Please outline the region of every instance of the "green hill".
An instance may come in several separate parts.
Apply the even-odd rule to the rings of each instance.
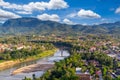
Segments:
[[[53,34],[53,33],[57,35],[58,34],[67,34],[71,35],[71,34],[73,35],[82,33],[91,34],[120,34],[120,22],[110,23],[106,23],[98,25],[88,26],[87,25],[85,26],[79,24],[75,25],[69,25],[56,22],[50,21],[43,21],[36,18],[19,18],[15,19],[10,19],[8,20],[3,24],[2,25],[0,28],[0,32],[1,36],[3,34],[14,34],[12,35],[21,34],[42,34],[44,35],[49,34]]]

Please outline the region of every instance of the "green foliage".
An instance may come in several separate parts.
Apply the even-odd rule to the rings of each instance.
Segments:
[[[103,67],[102,72],[102,73],[104,77],[107,73],[108,72],[106,67]]]
[[[120,80],[120,76],[116,77],[118,78],[112,79],[113,80]]]
[[[22,80],[33,80],[30,78],[26,78],[26,77]]]
[[[79,79],[78,76],[76,76],[75,72],[76,74],[75,69],[75,65],[77,67],[82,66],[83,61],[82,63],[80,55],[75,55],[77,54],[73,55],[66,59],[59,62],[56,62],[55,64],[55,68],[52,70],[48,71],[40,78],[38,79],[43,80],[78,80]]]
[[[32,46],[29,46],[32,48],[25,48],[27,49],[24,48],[19,50],[15,49],[11,50],[13,51],[7,50],[3,51],[5,52],[0,53],[0,60],[9,60],[16,59],[14,60],[18,59],[22,60],[20,59],[26,59],[32,56],[33,58],[33,56],[37,57],[41,57],[45,55],[49,55],[48,51],[46,54],[46,51],[53,50],[56,48],[51,44],[49,43],[50,44],[47,43],[45,44],[32,44]],[[44,49],[43,47],[44,45]]]
[[[112,80],[112,77],[109,75],[105,75],[104,77],[103,75],[103,80]]]

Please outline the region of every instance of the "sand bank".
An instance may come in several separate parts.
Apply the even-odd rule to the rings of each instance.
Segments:
[[[13,75],[21,73],[27,73],[39,71],[44,71],[50,69],[54,67],[54,64],[35,64],[31,65],[24,67],[18,69],[12,72],[12,76]]]

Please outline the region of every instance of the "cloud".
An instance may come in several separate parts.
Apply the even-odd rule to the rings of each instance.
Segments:
[[[4,19],[15,18],[19,18],[22,17],[18,15],[11,12],[0,9],[0,18]]]
[[[66,24],[71,24],[69,25],[75,24],[73,22],[66,18],[62,21]]]
[[[81,9],[81,10],[75,13],[68,14],[67,17],[68,18],[76,18],[74,17],[79,18],[79,17],[82,18],[88,18],[86,19],[93,18],[101,18],[101,16],[100,15],[96,13],[91,10],[89,10]]]
[[[48,2],[31,2],[27,4],[22,4],[24,5],[17,4],[6,2],[2,0],[0,0],[0,7],[10,9],[21,10],[22,12],[22,10],[27,12],[31,12],[35,10],[41,10],[39,11],[44,10],[49,9],[47,10],[56,9],[61,9],[69,7],[67,3],[68,2],[66,2],[63,0],[51,0]]]
[[[49,8],[47,9],[56,9],[67,8],[68,6],[67,2],[66,2],[63,0],[50,0],[50,2],[49,2],[47,7]]]
[[[55,14],[49,15],[45,13],[41,15],[36,16],[38,17],[36,18],[46,21],[47,20],[59,22],[60,21],[60,17],[59,16]]]
[[[22,11],[16,11],[16,13],[21,14],[32,14],[32,12]]]
[[[120,13],[120,7],[116,9],[115,13],[118,13],[116,14]]]
[[[70,13],[72,14],[67,15],[67,17],[73,18],[78,14],[74,13]]]
[[[102,17],[98,14],[90,10],[81,9],[77,14],[79,17],[88,18],[100,18]]]
[[[82,23],[83,26],[89,25],[86,23]]]

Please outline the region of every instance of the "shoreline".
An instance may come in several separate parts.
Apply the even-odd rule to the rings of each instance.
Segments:
[[[57,49],[53,50],[44,51],[38,55],[30,57],[26,59],[17,60],[13,60],[5,61],[0,63],[0,71],[11,68],[12,67],[20,64],[26,62],[37,60],[41,58],[43,58],[54,54],[57,50]]]
[[[21,73],[27,73],[39,71],[45,71],[54,67],[54,64],[35,64],[27,66],[26,66],[18,69],[12,72],[11,75],[15,75]]]

